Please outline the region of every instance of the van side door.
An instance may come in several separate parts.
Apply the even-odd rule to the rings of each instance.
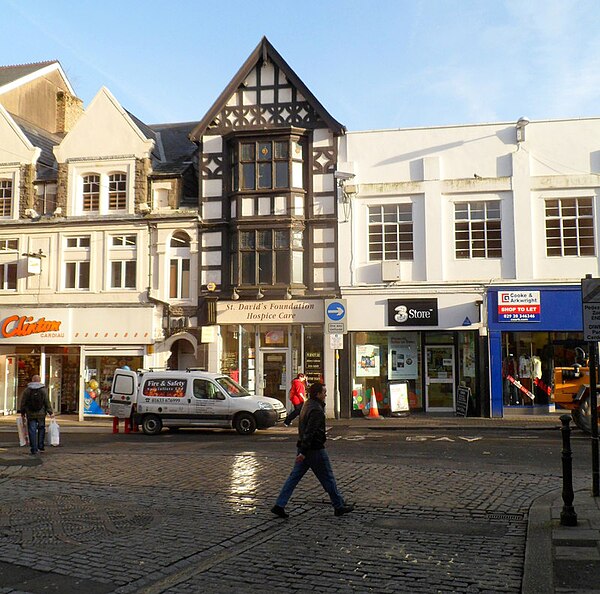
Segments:
[[[229,427],[231,422],[230,406],[229,399],[222,392],[216,384],[208,379],[198,378],[194,378],[193,383],[192,398],[190,414],[192,424],[199,426]]]

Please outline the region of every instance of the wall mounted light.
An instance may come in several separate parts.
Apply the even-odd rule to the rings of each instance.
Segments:
[[[259,287],[258,291],[256,295],[256,299],[262,299],[264,297],[264,293],[262,291],[260,287]]]
[[[232,291],[231,299],[236,301],[240,299],[240,296],[238,292],[236,287],[234,287]]]
[[[287,288],[284,298],[287,300],[291,300],[293,297],[291,292],[289,288]]]
[[[524,116],[519,118],[516,124],[516,130],[517,142],[520,143],[525,141],[525,127],[531,122],[528,118]]]

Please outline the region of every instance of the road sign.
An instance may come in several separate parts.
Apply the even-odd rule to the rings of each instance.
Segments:
[[[600,278],[586,278],[581,280],[582,300],[583,303],[600,303]]]
[[[330,333],[330,348],[333,349],[339,350],[343,349],[343,334],[334,333]]]
[[[347,307],[345,299],[332,299],[330,300],[325,300],[326,328],[327,333],[332,334],[344,334],[347,332],[346,319],[346,315]]]
[[[600,303],[583,303],[583,320],[584,340],[590,342],[595,342],[600,341]]]

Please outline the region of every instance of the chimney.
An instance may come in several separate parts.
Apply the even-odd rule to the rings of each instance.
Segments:
[[[56,132],[58,134],[66,134],[72,129],[75,123],[83,112],[83,104],[82,100],[62,90],[57,92],[56,99],[56,113],[57,117]]]

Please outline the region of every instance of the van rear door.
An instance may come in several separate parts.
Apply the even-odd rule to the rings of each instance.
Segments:
[[[138,385],[138,376],[136,372],[129,370],[117,369],[113,377],[109,407],[109,411],[110,415],[120,418],[130,418],[133,405],[136,401],[136,397]]]

